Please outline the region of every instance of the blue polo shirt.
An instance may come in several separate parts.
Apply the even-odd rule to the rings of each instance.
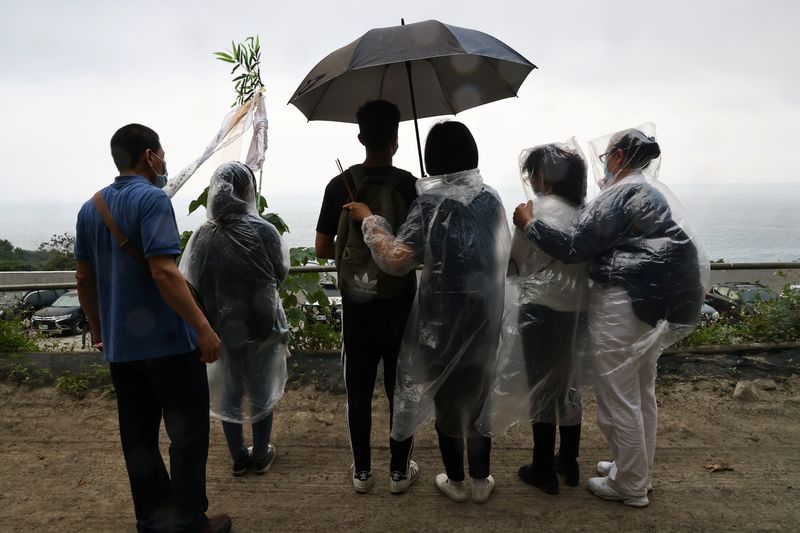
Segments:
[[[82,206],[77,218],[75,249],[76,260],[90,262],[98,284],[100,318],[105,357],[108,362],[129,362],[185,353],[196,349],[195,332],[167,305],[151,277],[119,245],[103,221],[91,199]],[[113,217],[123,233],[144,252],[145,257],[180,254],[180,238],[171,202],[166,193],[141,176],[121,176],[103,190],[103,196]]]

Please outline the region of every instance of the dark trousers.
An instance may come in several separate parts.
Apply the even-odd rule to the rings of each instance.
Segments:
[[[533,423],[541,422],[555,424],[564,419],[569,423],[579,422],[581,414],[581,402],[580,393],[574,382],[573,356],[578,316],[576,312],[559,312],[548,307],[534,304],[525,304],[520,307],[519,321],[520,323],[519,334],[521,338],[529,385],[532,391],[531,402],[531,416]]]
[[[209,442],[209,397],[205,364],[199,360],[199,350],[191,353],[132,362],[111,363],[110,370],[117,397],[121,441],[130,483],[138,530],[142,532],[171,531],[198,531],[208,522],[205,513],[208,507],[205,488],[205,473]],[[168,474],[159,448],[159,433],[162,417],[170,440],[170,470]]]
[[[270,442],[273,419],[274,412],[270,412],[266,417],[252,424],[253,449],[252,454],[253,458],[258,460],[265,459],[267,455],[268,446]],[[232,458],[234,462],[246,458],[248,454],[248,450],[244,442],[244,437],[243,424],[231,422],[222,421],[222,425],[227,444]]]
[[[436,423],[439,446],[448,479],[458,482],[465,479],[464,467],[464,438],[447,436]],[[476,433],[466,438],[467,448],[467,459],[470,477],[477,479],[486,479],[490,473],[491,438]]]
[[[355,471],[371,471],[371,454],[370,443],[372,415],[372,401],[379,362],[383,361],[384,387],[390,406],[390,430],[391,424],[398,355],[414,293],[410,293],[394,299],[376,299],[366,302],[353,302],[343,295],[343,362],[347,399],[347,419]],[[413,436],[403,441],[390,440],[390,470],[406,473],[413,446]]]

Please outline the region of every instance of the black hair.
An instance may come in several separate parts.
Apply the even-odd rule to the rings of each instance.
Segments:
[[[131,169],[135,167],[146,150],[156,151],[161,147],[158,134],[153,130],[145,126],[138,124],[129,124],[117,130],[112,137],[110,143],[112,157],[118,170],[122,171]]]
[[[448,174],[477,168],[479,159],[477,145],[469,129],[463,123],[455,121],[446,121],[434,125],[428,133],[425,146],[425,163],[428,173],[435,175]]]
[[[368,150],[374,151],[381,150],[387,147],[393,138],[397,136],[400,113],[396,105],[385,100],[372,100],[361,106],[356,115],[362,142]]]
[[[646,136],[642,131],[632,128],[616,133],[612,138],[609,144],[609,151],[623,150],[625,156],[622,164],[631,170],[639,170],[647,167],[652,160],[658,158],[661,154],[660,148],[654,137]]]
[[[578,206],[583,204],[587,190],[587,169],[585,161],[578,153],[567,150],[553,144],[549,144],[535,147],[527,156],[522,166],[524,172],[531,176],[536,170],[541,175],[545,184],[551,185],[553,194],[557,195]]]

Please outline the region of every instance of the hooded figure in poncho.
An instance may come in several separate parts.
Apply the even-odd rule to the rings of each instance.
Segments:
[[[180,267],[189,282],[197,289],[211,325],[221,338],[221,355],[218,361],[208,366],[211,415],[221,419],[234,464],[234,475],[241,475],[250,467],[265,471],[276,454],[270,442],[273,408],[283,394],[287,378],[288,324],[277,289],[288,274],[288,253],[276,228],[257,214],[255,178],[250,168],[238,162],[228,162],[220,166],[212,175],[208,192],[207,222],[194,232],[181,259]],[[244,445],[242,423],[252,423],[254,444],[251,451]]]

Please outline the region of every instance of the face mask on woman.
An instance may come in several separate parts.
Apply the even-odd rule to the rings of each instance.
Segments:
[[[608,163],[606,162],[604,166],[604,175],[602,181],[601,188],[604,188],[608,186],[613,182],[615,178],[615,174],[608,169]]]

